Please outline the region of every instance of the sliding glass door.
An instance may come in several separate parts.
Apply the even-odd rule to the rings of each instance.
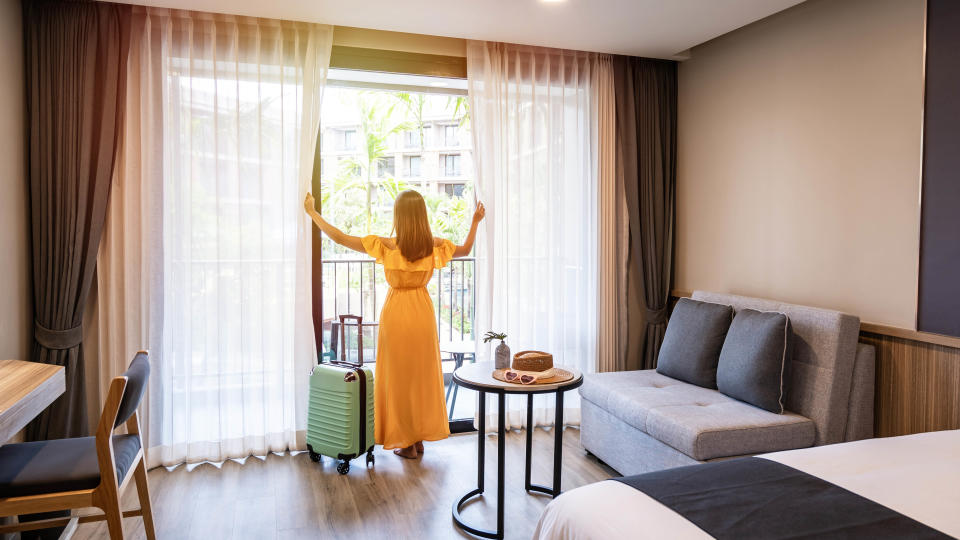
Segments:
[[[391,235],[393,202],[398,193],[408,188],[423,194],[434,234],[461,244],[468,233],[475,201],[469,116],[466,106],[466,80],[334,69],[329,74],[321,118],[319,180],[317,197],[323,216],[350,235],[363,236],[368,234]],[[379,314],[389,289],[382,270],[370,257],[345,249],[324,237],[319,246],[319,269],[314,257],[314,272],[320,272],[321,306],[318,325],[322,338],[321,350],[329,357],[345,353],[354,359],[358,354],[354,329],[342,344],[337,329],[340,314],[360,315],[363,319],[363,361],[375,364]],[[452,260],[445,268],[437,270],[427,289],[434,303],[443,362],[448,410],[453,430],[471,429],[476,403],[475,393],[452,387],[451,376],[455,367],[475,360],[475,315],[476,265],[470,256]]]

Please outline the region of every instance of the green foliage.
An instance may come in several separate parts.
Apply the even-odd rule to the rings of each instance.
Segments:
[[[400,162],[402,153],[390,145],[391,139],[407,131],[417,131],[420,137],[420,148],[424,147],[424,116],[437,114],[436,108],[443,108],[443,98],[401,92],[369,91],[335,92],[334,106],[345,108],[343,116],[357,128],[355,149],[348,153],[339,151],[325,163],[318,203],[324,218],[354,237],[372,234],[389,237],[392,229],[393,203],[400,191],[416,188],[423,195],[434,235],[462,244],[470,228],[473,206],[472,187],[468,182],[461,197],[452,197],[430,185],[423,187],[391,173],[380,175],[377,166],[390,156],[396,157],[394,173],[399,173],[406,164]],[[383,271],[366,257],[335,244],[323,235],[323,259],[328,262],[322,266],[325,310],[331,310],[335,304],[341,313],[349,308],[352,312],[362,311],[374,321],[388,289]],[[441,336],[463,334],[473,340],[473,320],[475,265],[470,262],[454,262],[438,272],[439,276],[428,283],[427,289],[439,319]],[[448,99],[445,111],[440,111],[445,122],[454,119],[462,120],[463,105]],[[377,342],[372,330],[363,340],[367,348]],[[361,260],[366,262],[332,262],[338,259]]]
[[[454,340],[459,339],[459,335],[461,331],[467,336],[472,336],[473,331],[472,320],[469,315],[465,313],[460,307],[452,310],[447,306],[441,306],[440,311],[441,321],[449,321],[454,333]]]
[[[454,197],[428,189],[423,189],[391,174],[377,176],[378,165],[388,157],[390,137],[413,129],[419,133],[421,148],[424,141],[424,123],[425,95],[402,92],[361,91],[344,101],[343,106],[354,107],[359,111],[360,123],[357,135],[358,146],[355,154],[339,158],[333,177],[324,179],[319,201],[325,218],[348,234],[358,236],[373,234],[388,236],[392,232],[393,201],[402,190],[416,189],[424,196],[433,234],[460,244],[464,241],[469,230],[472,206],[467,201],[472,199],[472,191],[468,185],[462,197]],[[466,98],[458,97],[448,101],[447,108],[453,108],[452,117],[463,121],[466,116]],[[328,238],[323,237],[324,254],[347,254],[348,250],[332,243]],[[394,163],[394,172],[403,164]]]
[[[487,343],[495,339],[503,342],[508,336],[504,333],[499,333],[492,331],[490,331],[485,334],[483,339],[483,343]]]
[[[426,100],[425,96],[419,93],[413,94],[406,92],[398,92],[391,95],[397,99],[407,112],[409,116],[413,117],[413,127],[410,129],[416,129],[419,136],[419,144],[420,148],[424,148],[425,138],[425,130],[423,117]]]
[[[462,128],[469,127],[470,119],[468,101],[466,97],[462,96],[450,96],[448,99],[448,108],[453,104],[453,117],[458,121],[458,125]]]

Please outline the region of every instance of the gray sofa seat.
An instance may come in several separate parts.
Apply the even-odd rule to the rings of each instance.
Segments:
[[[783,313],[790,318],[793,334],[790,366],[787,375],[786,414],[777,415],[726,396],[717,391],[696,386],[650,371],[587,374],[580,390],[582,399],[581,444],[589,451],[622,474],[637,474],[731,457],[863,439],[872,436],[875,368],[875,352],[872,346],[858,343],[859,321],[857,317],[839,312],[763,299],[696,291],[692,299],[733,306],[735,311],[746,308]]]
[[[810,419],[791,412],[779,415],[733,399],[715,390],[704,388],[664,376],[652,370],[602,373],[586,375],[580,391],[582,398],[603,409],[630,426],[662,442],[696,460],[706,460],[723,457],[801,448],[813,446],[816,435],[816,427]]]

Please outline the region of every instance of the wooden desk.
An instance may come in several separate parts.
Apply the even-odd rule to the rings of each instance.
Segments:
[[[44,409],[65,391],[65,381],[64,368],[60,366],[17,360],[0,360],[0,444],[4,443],[23,428]]]

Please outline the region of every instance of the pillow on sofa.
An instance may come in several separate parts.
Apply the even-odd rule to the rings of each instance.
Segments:
[[[778,414],[784,413],[785,391],[785,378],[789,359],[790,325],[789,318],[783,313],[757,311],[749,309],[741,309],[736,315],[727,333],[721,352],[717,369],[717,389],[726,395]]]
[[[681,298],[676,305],[670,317],[659,353],[656,371],[661,374],[699,386],[716,389],[718,385],[716,379],[719,356],[729,327],[733,318],[733,307],[726,305],[698,301],[687,298]]]

